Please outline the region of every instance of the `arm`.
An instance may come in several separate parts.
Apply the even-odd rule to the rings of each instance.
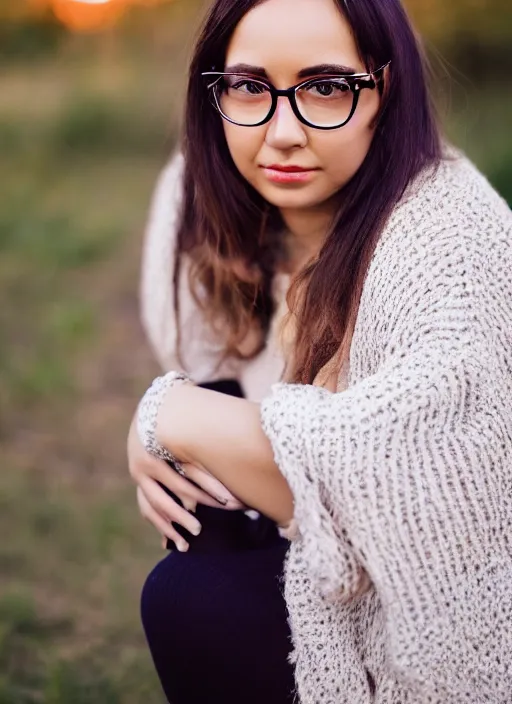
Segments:
[[[177,230],[182,198],[183,160],[181,154],[176,154],[161,174],[153,196],[145,234],[142,258],[140,289],[140,308],[142,323],[157,360],[164,369],[181,367],[177,346],[177,329],[172,281],[176,251]],[[161,534],[174,541],[183,551],[188,547],[186,541],[178,536],[171,523],[178,523],[193,533],[200,525],[191,514],[199,503],[220,508],[238,509],[242,507],[211,475],[189,466],[187,474],[202,490],[182,478],[164,462],[150,456],[141,445],[135,429],[131,427],[128,442],[128,462],[131,475],[136,483],[140,510],[143,516],[152,523]],[[180,320],[185,361],[198,382],[213,380],[220,377],[236,378],[237,370],[225,364],[219,364],[221,350],[217,341],[209,334],[201,313],[190,291],[185,270],[180,286]],[[162,489],[161,484],[178,496],[186,511]]]
[[[142,255],[140,287],[140,313],[143,326],[154,353],[162,368],[175,368],[179,366],[176,346],[177,335],[174,308],[174,293],[172,285],[172,279],[175,257],[177,230],[182,197],[183,158],[180,154],[176,154],[160,175],[153,195],[145,233]]]
[[[446,269],[419,272],[407,257],[411,278],[404,277],[403,296],[381,294],[383,309],[373,316],[379,325],[391,320],[387,347],[381,349],[373,372],[341,394],[331,394],[309,386],[278,385],[262,406],[263,427],[273,446],[276,459],[294,494],[296,520],[301,534],[300,555],[316,589],[337,600],[349,600],[357,594],[363,567],[375,588],[382,609],[387,657],[397,679],[414,693],[413,701],[510,701],[510,654],[512,650],[512,555],[509,547],[512,516],[510,461],[512,454],[510,335],[512,323],[509,246],[504,238],[493,254],[481,248],[485,256],[472,257],[454,247],[458,240],[447,241]],[[358,344],[375,343],[365,332]]]
[[[157,438],[161,445],[167,448],[182,461],[206,468],[241,501],[274,519],[280,525],[288,524],[293,514],[293,500],[287,483],[274,461],[272,448],[261,427],[260,408],[257,404],[186,384],[175,386],[168,390],[158,417]]]
[[[198,383],[239,378],[240,365],[238,360],[223,360],[224,344],[222,337],[214,332],[207,322],[190,289],[188,277],[190,262],[185,258],[181,268],[179,284],[179,316],[183,361],[178,353],[178,340],[173,279],[176,254],[177,238],[182,201],[184,162],[182,155],[177,153],[160,175],[153,197],[145,233],[142,255],[140,290],[140,306],[141,318],[146,334],[156,358],[163,369],[183,369],[182,362]]]

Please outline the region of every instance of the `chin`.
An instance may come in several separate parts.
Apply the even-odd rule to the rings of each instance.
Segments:
[[[308,209],[317,207],[324,203],[331,198],[333,194],[321,195],[313,193],[305,187],[293,189],[270,189],[266,188],[259,191],[265,200],[272,205],[280,209]]]

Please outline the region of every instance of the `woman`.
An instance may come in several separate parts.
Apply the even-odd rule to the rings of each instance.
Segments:
[[[286,363],[284,378],[260,404],[201,389],[173,373],[156,382],[143,398],[130,432],[130,471],[139,485],[144,513],[171,538],[163,514],[193,529],[188,513],[178,516],[157,490],[157,480],[176,490],[176,480],[154,456],[172,460],[193,481],[210,474],[241,501],[286,527],[291,543],[285,571],[285,594],[292,632],[298,694],[302,703],[508,702],[511,698],[512,476],[512,358],[511,213],[487,182],[462,155],[442,147],[430,106],[419,49],[398,0],[360,0],[356,3],[327,0],[217,0],[207,20],[191,66],[184,145],[184,205],[178,235],[179,260],[188,266],[197,309],[186,308],[181,331],[203,316],[213,333],[196,347],[182,337],[182,357],[217,352],[216,360],[240,378],[256,360],[276,319],[271,288],[278,278],[293,274],[282,341]],[[189,494],[189,501],[206,500],[206,494]],[[221,488],[203,483],[215,495]]]

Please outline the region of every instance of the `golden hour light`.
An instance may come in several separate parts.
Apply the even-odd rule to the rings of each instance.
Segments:
[[[122,15],[129,3],[124,0],[51,0],[51,6],[57,18],[71,30],[84,32],[93,31],[104,29],[114,24]]]

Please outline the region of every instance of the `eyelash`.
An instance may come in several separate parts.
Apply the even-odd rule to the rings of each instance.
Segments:
[[[343,84],[339,78],[339,82],[333,79],[323,79],[319,78],[314,80],[314,82],[308,82],[304,84],[304,89],[315,88],[326,85],[341,88],[345,88],[345,90],[350,90],[351,88],[348,78],[343,78]],[[230,85],[228,81],[226,81],[226,87],[235,90],[239,90],[243,87],[254,86],[263,88],[263,86],[269,87],[268,84],[256,81],[252,81],[249,79],[244,79],[246,80],[239,81]],[[257,95],[259,93],[252,93],[253,95]],[[357,86],[357,82],[354,86]]]

